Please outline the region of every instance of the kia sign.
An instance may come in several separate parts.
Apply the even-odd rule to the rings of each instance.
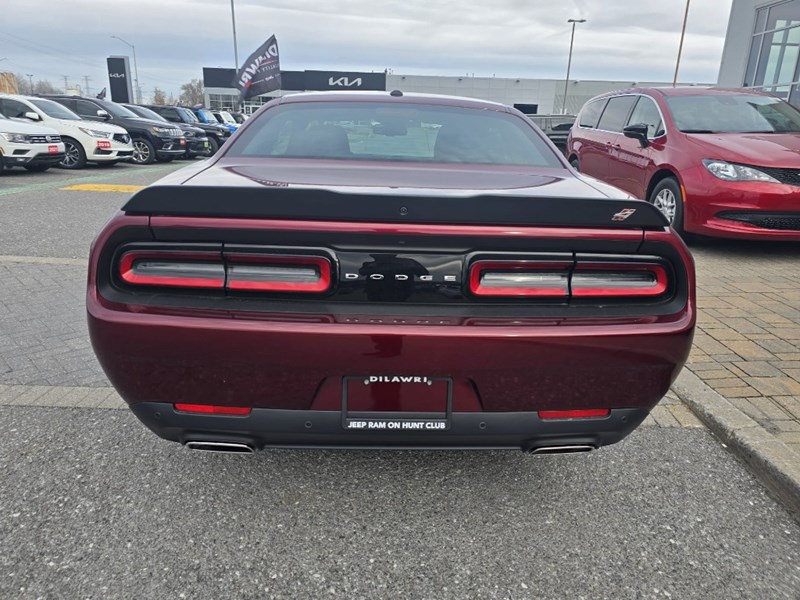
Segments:
[[[386,91],[386,73],[337,72],[321,71],[315,71],[305,70],[305,89],[318,91],[331,90],[351,90]]]
[[[132,102],[134,98],[132,88],[129,63],[127,56],[112,56],[107,58],[108,71],[109,75],[109,86],[112,101],[122,103],[128,103]]]

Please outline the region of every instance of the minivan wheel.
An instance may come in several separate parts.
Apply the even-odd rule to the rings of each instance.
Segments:
[[[683,235],[683,223],[684,219],[683,210],[683,205],[684,201],[680,186],[677,180],[672,177],[667,177],[658,183],[652,191],[648,200],[652,204],[667,217],[672,227],[679,233]]]
[[[572,167],[577,171],[580,172],[580,168],[578,159],[574,157],[569,161],[569,162]]]
[[[143,138],[133,139],[133,156],[132,161],[136,164],[150,164],[154,162],[156,158],[155,154],[155,150],[152,144],[147,140]]]
[[[75,140],[70,138],[62,138],[65,146],[65,157],[59,162],[58,166],[65,169],[78,169],[82,168],[86,165],[87,159],[86,154],[81,144]]]

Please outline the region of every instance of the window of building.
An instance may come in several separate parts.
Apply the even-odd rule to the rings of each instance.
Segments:
[[[754,33],[751,40],[751,47],[743,86],[759,89],[791,101],[797,96],[799,101],[798,85],[800,77],[798,66],[800,59],[800,0],[790,0],[761,8],[756,13]]]

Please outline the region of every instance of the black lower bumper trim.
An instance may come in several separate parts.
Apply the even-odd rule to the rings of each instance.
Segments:
[[[131,410],[148,427],[162,438],[184,444],[188,442],[221,442],[245,444],[257,449],[269,447],[384,448],[473,448],[477,449],[518,448],[526,451],[549,446],[590,446],[596,448],[618,442],[634,430],[649,414],[646,409],[614,409],[608,417],[600,419],[541,420],[536,412],[472,413],[452,413],[447,429],[413,431],[387,430],[376,431],[344,429],[341,411],[255,409],[246,417],[197,414],[178,412],[169,403],[139,403],[131,406]],[[387,413],[383,419],[406,418],[402,413]]]

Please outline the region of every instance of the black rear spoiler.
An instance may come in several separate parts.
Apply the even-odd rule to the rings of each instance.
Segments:
[[[643,201],[590,198],[572,198],[482,194],[470,196],[436,195],[405,195],[350,193],[317,188],[160,186],[152,186],[139,191],[123,207],[123,211],[133,215],[244,218],[299,220],[449,224],[580,227],[631,229],[638,228],[662,229],[668,225],[666,218],[652,205]]]

